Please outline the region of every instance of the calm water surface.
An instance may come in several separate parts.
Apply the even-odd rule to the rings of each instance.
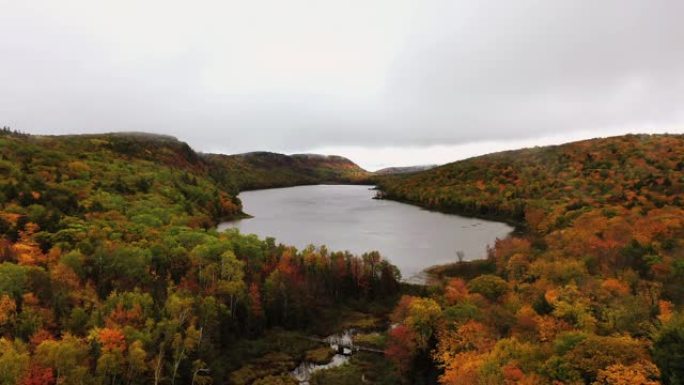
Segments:
[[[410,281],[420,281],[423,270],[431,266],[457,261],[457,251],[463,251],[466,261],[486,257],[486,245],[492,245],[497,238],[504,238],[513,228],[503,223],[427,211],[415,206],[392,201],[371,199],[376,193],[368,186],[346,185],[316,185],[242,192],[239,196],[243,203],[244,211],[254,217],[220,224],[219,230],[234,227],[245,233],[253,233],[263,237],[271,236],[281,243],[303,248],[310,244],[325,245],[331,250],[347,250],[356,254],[376,250],[400,269],[404,278]]]

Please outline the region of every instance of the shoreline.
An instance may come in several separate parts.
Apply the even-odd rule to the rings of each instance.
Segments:
[[[468,251],[467,240],[462,240],[459,244],[466,245],[465,250],[470,254],[470,258],[461,263],[477,264],[486,263],[487,259],[487,247],[493,246],[494,239],[503,239],[522,230],[520,226],[512,221],[503,221],[491,216],[481,216],[465,215],[452,211],[443,211],[427,208],[411,202],[394,199],[383,199],[412,207],[421,211],[463,218],[465,220],[480,220],[494,224],[506,225],[508,231],[494,235],[482,245],[482,250],[477,251],[473,250]],[[441,252],[434,255],[441,255],[445,258],[437,258],[419,270],[410,269],[406,272],[402,272],[401,282],[410,285],[415,285],[427,287],[432,285],[441,280],[443,270],[451,270],[451,267],[459,264],[455,255],[445,255]],[[320,183],[313,185],[303,185],[251,190],[246,191],[261,191],[277,189],[288,190],[298,187],[329,186],[345,186],[368,187],[370,199],[374,199],[371,191],[380,191],[377,185],[359,184],[326,184]],[[225,219],[216,223],[216,229],[220,231],[238,226],[234,223],[244,219],[255,217],[243,212],[241,215]],[[386,260],[398,267],[402,265],[401,261],[406,261],[405,256],[399,255],[397,262],[392,261],[393,253],[388,249],[380,252]],[[359,250],[352,253],[359,255],[372,250],[379,246],[369,245],[367,249]],[[448,233],[460,231],[459,227],[446,226],[443,231]],[[331,247],[331,240],[319,239],[319,242],[327,247]],[[412,257],[416,259],[424,259],[430,256],[430,251],[424,251],[421,257]],[[348,244],[334,249],[338,251],[349,251]],[[286,238],[271,235],[281,242],[288,242]],[[291,190],[288,194],[298,194]],[[259,231],[252,228],[249,232]],[[300,245],[302,249],[308,246]]]

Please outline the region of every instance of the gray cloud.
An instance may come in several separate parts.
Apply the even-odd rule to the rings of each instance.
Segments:
[[[238,152],[259,149],[289,151],[346,146],[362,147],[454,145],[482,141],[530,138],[592,130],[680,130],[684,121],[684,22],[684,3],[678,0],[468,1],[358,1],[346,2],[292,1],[219,2],[125,1],[107,3],[50,0],[26,2],[0,1],[0,85],[0,123],[37,133],[93,132],[135,130],[173,134],[204,151]]]

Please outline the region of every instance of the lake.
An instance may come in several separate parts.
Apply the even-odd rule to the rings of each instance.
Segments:
[[[496,239],[506,237],[514,228],[503,223],[424,210],[419,207],[388,200],[374,200],[375,192],[371,186],[347,185],[315,185],[242,192],[239,196],[243,203],[243,209],[251,218],[221,223],[217,229],[237,228],[243,233],[252,233],[262,237],[275,237],[278,242],[302,249],[310,244],[327,246],[329,250],[348,250],[355,254],[376,250],[399,268],[404,279],[411,282],[422,282],[422,273],[427,267],[457,261],[457,252],[462,251],[466,260],[485,258],[487,245],[492,245]]]

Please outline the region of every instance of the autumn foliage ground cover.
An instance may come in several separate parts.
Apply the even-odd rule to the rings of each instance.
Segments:
[[[507,220],[522,226],[523,232],[497,242],[490,251],[485,273],[478,275],[464,265],[440,269],[448,273],[435,294],[426,297],[407,296],[401,300],[393,316],[398,326],[391,333],[387,354],[408,377],[423,378],[419,370],[421,357],[431,356],[440,369],[438,380],[443,384],[684,384],[684,216],[684,136],[672,135],[630,135],[547,147],[505,152],[469,159],[411,175],[383,177],[378,183],[384,197],[410,202],[432,209]],[[468,272],[467,276],[458,276],[459,271]]]

